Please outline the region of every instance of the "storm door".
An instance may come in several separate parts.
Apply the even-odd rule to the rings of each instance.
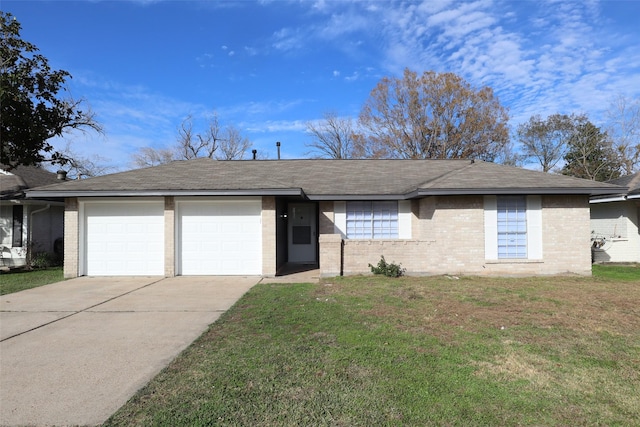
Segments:
[[[317,246],[316,205],[312,203],[290,203],[288,206],[288,261],[294,263],[300,263],[309,264],[317,262]]]

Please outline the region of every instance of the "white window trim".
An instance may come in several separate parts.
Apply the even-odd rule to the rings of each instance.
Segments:
[[[411,200],[399,200],[398,203],[398,239],[411,239],[411,222],[412,218],[411,205]]]
[[[498,260],[498,243],[497,220],[497,196],[484,196],[484,217],[485,239],[485,259],[490,260]]]
[[[527,234],[527,250],[528,255],[527,259],[543,259],[542,246],[542,216],[541,197],[537,195],[531,195],[526,197],[527,207],[526,205]]]
[[[526,197],[527,242],[527,260],[540,260],[543,258],[542,245],[542,216],[541,197],[538,195],[530,195]],[[497,204],[497,196],[492,195],[484,197],[484,220],[485,242],[485,260],[498,260]],[[500,261],[511,261],[512,259],[500,259]],[[515,261],[519,259],[513,259]]]

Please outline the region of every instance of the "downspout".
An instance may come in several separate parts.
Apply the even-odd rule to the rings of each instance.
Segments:
[[[33,218],[35,214],[49,210],[52,205],[48,204],[46,206],[40,209],[30,212],[29,218],[28,231],[27,254],[27,262],[30,267],[32,258],[32,245],[33,225],[32,227],[33,222]]]

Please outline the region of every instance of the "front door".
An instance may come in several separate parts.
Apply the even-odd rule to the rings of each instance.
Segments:
[[[290,203],[288,206],[288,261],[294,263],[316,264],[317,241],[316,224],[316,206],[312,203]]]

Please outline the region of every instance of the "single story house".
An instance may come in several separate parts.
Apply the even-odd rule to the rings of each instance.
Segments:
[[[32,188],[60,182],[58,175],[36,166],[20,166],[10,171],[0,165],[0,268],[10,268],[26,266],[29,249],[34,253],[46,253],[50,256],[62,255],[64,211],[64,201],[46,198],[25,198],[25,191]]]
[[[530,275],[571,273],[591,275],[589,196],[619,193],[623,187],[472,160],[266,160],[220,161],[203,158],[75,181],[69,181],[31,190],[29,198],[65,197],[65,276],[92,275],[277,275],[282,267],[292,263],[318,266],[322,277],[364,273],[383,256],[390,262],[401,263],[408,275],[439,274]]]
[[[625,191],[610,195],[602,196],[593,196],[590,200],[591,214],[592,250],[594,262],[640,262],[640,172],[610,181],[609,183],[626,187]]]

